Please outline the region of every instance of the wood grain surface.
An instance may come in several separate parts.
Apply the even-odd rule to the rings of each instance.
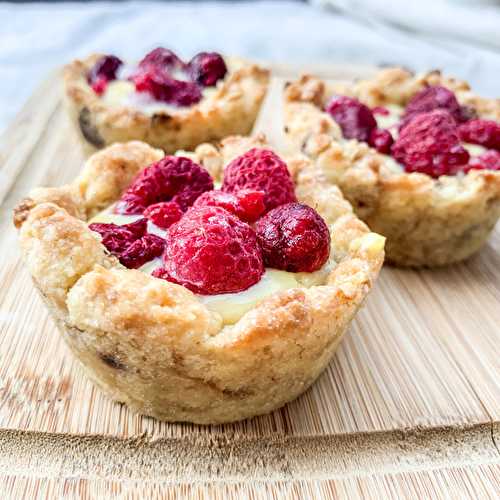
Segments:
[[[0,491],[7,494],[1,498],[68,498],[183,497],[247,498],[288,497],[408,498],[428,496],[439,498],[494,498],[499,489],[500,455],[500,231],[498,226],[485,248],[469,261],[446,269],[415,271],[385,267],[374,289],[324,374],[305,395],[273,414],[229,425],[203,427],[186,424],[167,424],[132,413],[125,406],[114,403],[90,383],[59,337],[19,258],[15,231],[11,223],[11,209],[33,186],[67,184],[78,172],[85,156],[62,107],[59,76],[55,73],[38,90],[0,140],[0,253]],[[275,78],[255,130],[265,132],[281,147],[280,97],[283,78]],[[370,75],[374,68],[333,66],[318,68],[318,72],[338,80]],[[277,67],[280,77],[289,77],[289,68]]]

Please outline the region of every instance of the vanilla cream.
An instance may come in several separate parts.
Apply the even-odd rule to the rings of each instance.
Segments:
[[[387,104],[389,105],[382,106],[390,113],[386,115],[378,114],[374,115],[378,127],[384,129],[389,129],[395,139],[397,132],[397,127],[404,112],[404,107],[392,104]]]

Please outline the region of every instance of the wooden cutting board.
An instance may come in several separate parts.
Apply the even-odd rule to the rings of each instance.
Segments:
[[[242,498],[297,497],[399,498],[404,497],[494,497],[500,490],[500,232],[499,225],[483,250],[469,261],[446,269],[415,271],[385,267],[364,308],[360,311],[327,370],[309,391],[292,403],[270,415],[230,425],[204,427],[187,424],[168,424],[132,413],[124,406],[113,402],[91,384],[64,345],[20,261],[11,216],[12,207],[34,186],[63,184],[72,180],[82,166],[83,152],[62,107],[59,74],[55,74],[42,84],[0,140],[0,249],[0,486],[1,498],[65,497],[77,498],[153,496]],[[289,68],[276,65],[275,78],[255,130],[267,132],[277,146],[282,146],[280,103],[283,80],[298,74]],[[373,67],[323,66],[314,71],[337,80],[372,75]]]

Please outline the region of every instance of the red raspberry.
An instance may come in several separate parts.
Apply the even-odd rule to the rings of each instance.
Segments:
[[[254,222],[265,212],[264,196],[264,192],[262,191],[243,189],[236,194],[241,209],[240,218],[248,222]]]
[[[117,71],[119,67],[123,64],[122,60],[115,56],[111,55],[105,55],[100,58],[89,71],[87,75],[87,81],[91,86],[97,79],[102,78],[106,79],[108,81],[115,80]]]
[[[369,138],[370,132],[378,125],[371,110],[355,98],[344,96],[339,96],[332,99],[326,108],[326,110],[340,127],[344,138],[367,142]]]
[[[201,100],[202,94],[198,86],[194,83],[187,81],[173,79],[166,70],[157,66],[149,65],[145,65],[138,70],[131,78],[135,85],[137,92],[146,92],[159,101],[174,105],[183,106],[189,106],[195,104]]]
[[[299,203],[290,203],[276,208],[272,210],[257,222],[255,228],[258,240],[264,254],[264,261],[267,266],[292,272],[312,272],[321,268],[328,259],[330,250],[330,235],[327,225],[318,213],[310,207]]]
[[[225,209],[238,217],[243,221],[251,223],[258,219],[263,213],[265,209],[264,200],[264,192],[254,190],[244,189],[233,194],[217,190],[207,191],[197,198],[194,204],[195,207],[207,206],[220,207]]]
[[[440,109],[448,111],[456,121],[458,123],[465,121],[470,110],[461,107],[456,98],[455,94],[447,88],[440,86],[430,86],[415,94],[408,103],[404,114],[402,118],[401,129],[411,120],[420,113],[434,111],[432,110]]]
[[[163,47],[159,47],[149,52],[140,62],[139,66],[143,67],[148,66],[157,66],[164,69],[171,71],[177,69],[183,69],[185,65],[181,59],[172,51]]]
[[[160,202],[149,206],[144,210],[143,215],[159,228],[166,229],[179,220],[182,216],[183,212],[177,203],[172,201],[167,202]]]
[[[182,285],[196,293],[208,295],[239,292],[248,288],[259,281],[264,271],[261,252],[254,232],[251,227],[224,209],[217,207],[192,207],[181,219],[167,230],[165,252],[163,256],[164,268],[153,275]]]
[[[374,128],[370,133],[368,142],[370,146],[376,149],[379,153],[384,154],[390,154],[391,148],[394,141],[392,135],[388,130],[384,129]]]
[[[115,207],[115,212],[125,214],[141,214],[150,205],[165,201],[175,201],[183,211],[190,207],[201,193],[213,189],[213,181],[209,174],[204,168],[185,157],[167,156],[161,160],[147,167],[136,176]]]
[[[104,93],[106,89],[108,84],[108,80],[104,77],[97,77],[93,82],[91,85],[92,88],[97,95],[101,95]]]
[[[469,153],[462,147],[458,136],[456,122],[448,112],[443,110],[435,110],[430,112],[420,114],[414,118],[402,129],[398,138],[391,148],[392,153],[395,159],[403,164],[407,172],[421,172],[436,178],[442,175],[454,175],[469,159]]]
[[[192,80],[197,83],[203,86],[215,86],[218,80],[223,79],[227,72],[227,68],[223,58],[220,54],[213,52],[212,53],[202,52],[192,58],[188,65],[188,71]]]
[[[487,148],[492,149],[500,150],[500,124],[492,120],[474,119],[459,126],[458,132],[462,141],[475,144],[478,144]]]
[[[236,158],[225,168],[222,190],[231,193],[236,193],[243,189],[257,190],[264,192],[264,200],[266,211],[283,204],[296,201],[294,186],[293,181],[286,165],[276,154],[269,150],[254,148],[247,152],[243,155]]]
[[[470,160],[468,165],[463,169],[465,173],[473,169],[484,169],[500,171],[500,152],[494,150],[490,150],[485,152],[479,156],[475,157]]]
[[[122,225],[118,225],[111,223],[93,223],[89,225],[90,229],[100,234],[102,238],[103,245],[114,255],[119,255],[129,247],[131,243],[139,239],[146,234],[147,228],[147,219],[142,218],[130,224]]]
[[[162,255],[165,244],[165,240],[157,235],[151,234],[146,234],[139,239],[133,242],[119,257],[121,263],[128,268],[137,269],[147,262]]]
[[[101,242],[106,247],[109,252],[117,257],[123,265],[129,268],[137,268],[152,259],[161,255],[164,247],[164,240],[156,235],[146,233],[147,227],[147,220],[143,218],[132,223],[120,226],[112,223],[95,223],[88,225],[91,230],[99,233],[102,238]]]

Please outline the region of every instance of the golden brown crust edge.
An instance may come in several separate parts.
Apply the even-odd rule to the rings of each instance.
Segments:
[[[201,143],[219,140],[231,134],[247,134],[251,131],[269,82],[269,71],[251,63],[237,60],[237,66],[217,89],[214,94],[200,103],[178,113],[158,112],[150,115],[132,108],[107,105],[95,94],[86,81],[86,73],[100,55],[92,55],[83,60],[76,60],[66,66],[63,73],[66,104],[73,121],[87,143],[98,148],[117,142],[124,142],[132,140],[141,140],[168,153],[172,153],[181,149],[192,149]]]
[[[357,82],[351,85],[328,85],[317,78],[307,75],[287,87],[285,94],[285,130],[292,144],[312,159],[330,182],[339,186],[345,196],[352,204],[358,216],[364,220],[372,230],[387,237],[386,251],[387,262],[402,266],[442,266],[463,260],[475,253],[484,244],[500,215],[500,172],[473,170],[464,176],[443,177],[437,180],[423,174],[398,172],[392,169],[387,156],[381,155],[363,143],[343,140],[338,125],[322,110],[328,98],[335,92],[353,96],[372,106],[391,104],[403,105],[416,93],[428,85],[442,85],[454,90],[460,103],[474,107],[480,116],[500,121],[500,100],[482,98],[473,94],[466,82],[444,77],[438,71],[416,76],[400,68],[392,68],[381,72],[371,80]]]
[[[373,233],[356,217],[335,186],[326,186],[309,160],[300,157],[290,161],[297,183],[298,196],[305,201],[317,199],[317,207],[332,227],[332,257],[337,263],[323,286],[293,289],[274,295],[246,314],[235,325],[223,325],[220,315],[209,310],[195,295],[185,288],[121,266],[103,247],[97,235],[89,230],[84,220],[100,206],[99,198],[92,198],[92,204],[84,201],[88,190],[99,193],[100,173],[116,168],[134,171],[148,164],[139,165],[138,158],[154,157],[159,153],[145,144],[134,142],[107,147],[88,160],[81,174],[73,184],[52,192],[52,200],[35,192],[29,204],[22,202],[16,213],[24,214],[20,226],[20,243],[24,260],[46,304],[67,343],[93,380],[113,398],[144,414],[170,421],[188,421],[205,424],[233,421],[269,412],[295,398],[309,387],[329,362],[349,323],[371,288],[383,261],[383,239]],[[265,145],[264,138],[230,138],[218,149],[210,145],[201,145],[193,154],[201,163],[222,166],[231,157],[254,146]],[[70,210],[57,204],[61,192],[78,193]],[[86,175],[92,168],[93,178]],[[118,155],[124,162],[115,162]],[[82,178],[87,180],[82,190]]]

